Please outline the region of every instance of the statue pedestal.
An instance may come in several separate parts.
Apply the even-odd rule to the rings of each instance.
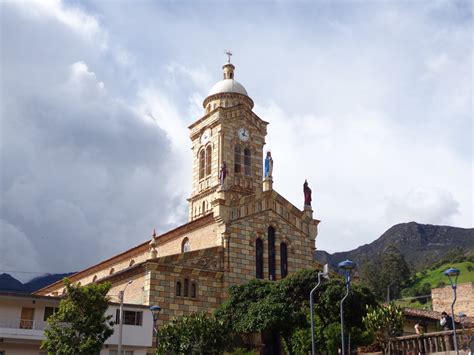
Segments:
[[[304,214],[312,219],[313,217],[313,211],[311,206],[309,205],[304,205],[304,209],[303,210]]]
[[[263,181],[263,191],[273,190],[273,181],[272,177],[266,177]]]

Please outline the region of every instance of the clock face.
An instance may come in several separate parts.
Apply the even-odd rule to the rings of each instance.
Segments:
[[[240,128],[238,131],[238,136],[240,140],[245,142],[249,140],[250,137],[249,134],[248,130],[244,128]]]
[[[210,129],[206,129],[202,134],[200,139],[201,143],[201,144],[205,144],[209,141],[210,137]]]

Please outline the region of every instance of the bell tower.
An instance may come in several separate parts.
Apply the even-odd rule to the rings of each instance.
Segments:
[[[192,192],[189,200],[189,221],[203,216],[211,212],[212,201],[216,200],[218,192],[224,192],[225,199],[234,199],[262,191],[263,159],[263,150],[268,123],[259,118],[252,110],[254,104],[243,85],[234,79],[235,66],[230,62],[231,53],[227,52],[228,60],[223,66],[223,79],[215,84],[203,102],[204,115],[189,126],[192,145],[193,162],[192,177]]]

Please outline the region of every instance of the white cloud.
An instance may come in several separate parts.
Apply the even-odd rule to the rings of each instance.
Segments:
[[[95,17],[88,14],[79,8],[71,6],[65,6],[61,0],[41,0],[43,1],[27,2],[18,2],[14,5],[32,19],[44,21],[48,21],[52,19],[58,21],[66,27],[72,30],[86,39],[92,41],[98,41],[100,44],[99,48],[103,49],[107,49],[107,34],[101,26]]]
[[[103,96],[105,93],[105,86],[103,82],[97,80],[96,74],[90,71],[85,63],[79,60],[70,66],[70,76],[68,84],[83,95],[87,95],[90,99]]]
[[[392,221],[409,221],[414,220],[420,223],[439,224],[451,224],[454,216],[458,214],[459,202],[455,200],[450,192],[441,189],[424,187],[422,188],[416,188],[407,192],[404,196],[395,196],[389,199],[386,208],[386,212],[387,220]]]
[[[70,271],[90,264],[148,238],[153,227],[164,230],[186,221],[186,202],[191,186],[191,155],[187,126],[202,115],[202,101],[214,82],[222,78],[223,48],[233,47],[236,76],[256,103],[255,112],[270,123],[266,149],[271,149],[275,162],[275,189],[295,204],[302,208],[302,183],[307,177],[313,190],[315,217],[321,219],[318,247],[332,251],[352,248],[376,238],[394,223],[415,220],[468,227],[473,225],[472,174],[472,54],[470,48],[473,15],[464,3],[361,3],[241,4],[224,3],[218,13],[207,2],[191,7],[178,3],[71,3],[53,1],[29,3],[2,3],[1,180],[1,205],[3,222],[19,233],[35,264],[44,271]],[[53,244],[68,253],[68,257],[58,260],[47,247]],[[220,15],[232,12],[232,18]]]

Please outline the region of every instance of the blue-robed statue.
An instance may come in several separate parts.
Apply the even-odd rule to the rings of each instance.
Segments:
[[[268,151],[266,155],[264,167],[264,174],[265,178],[270,178],[272,177],[273,165],[273,161],[270,150]]]

